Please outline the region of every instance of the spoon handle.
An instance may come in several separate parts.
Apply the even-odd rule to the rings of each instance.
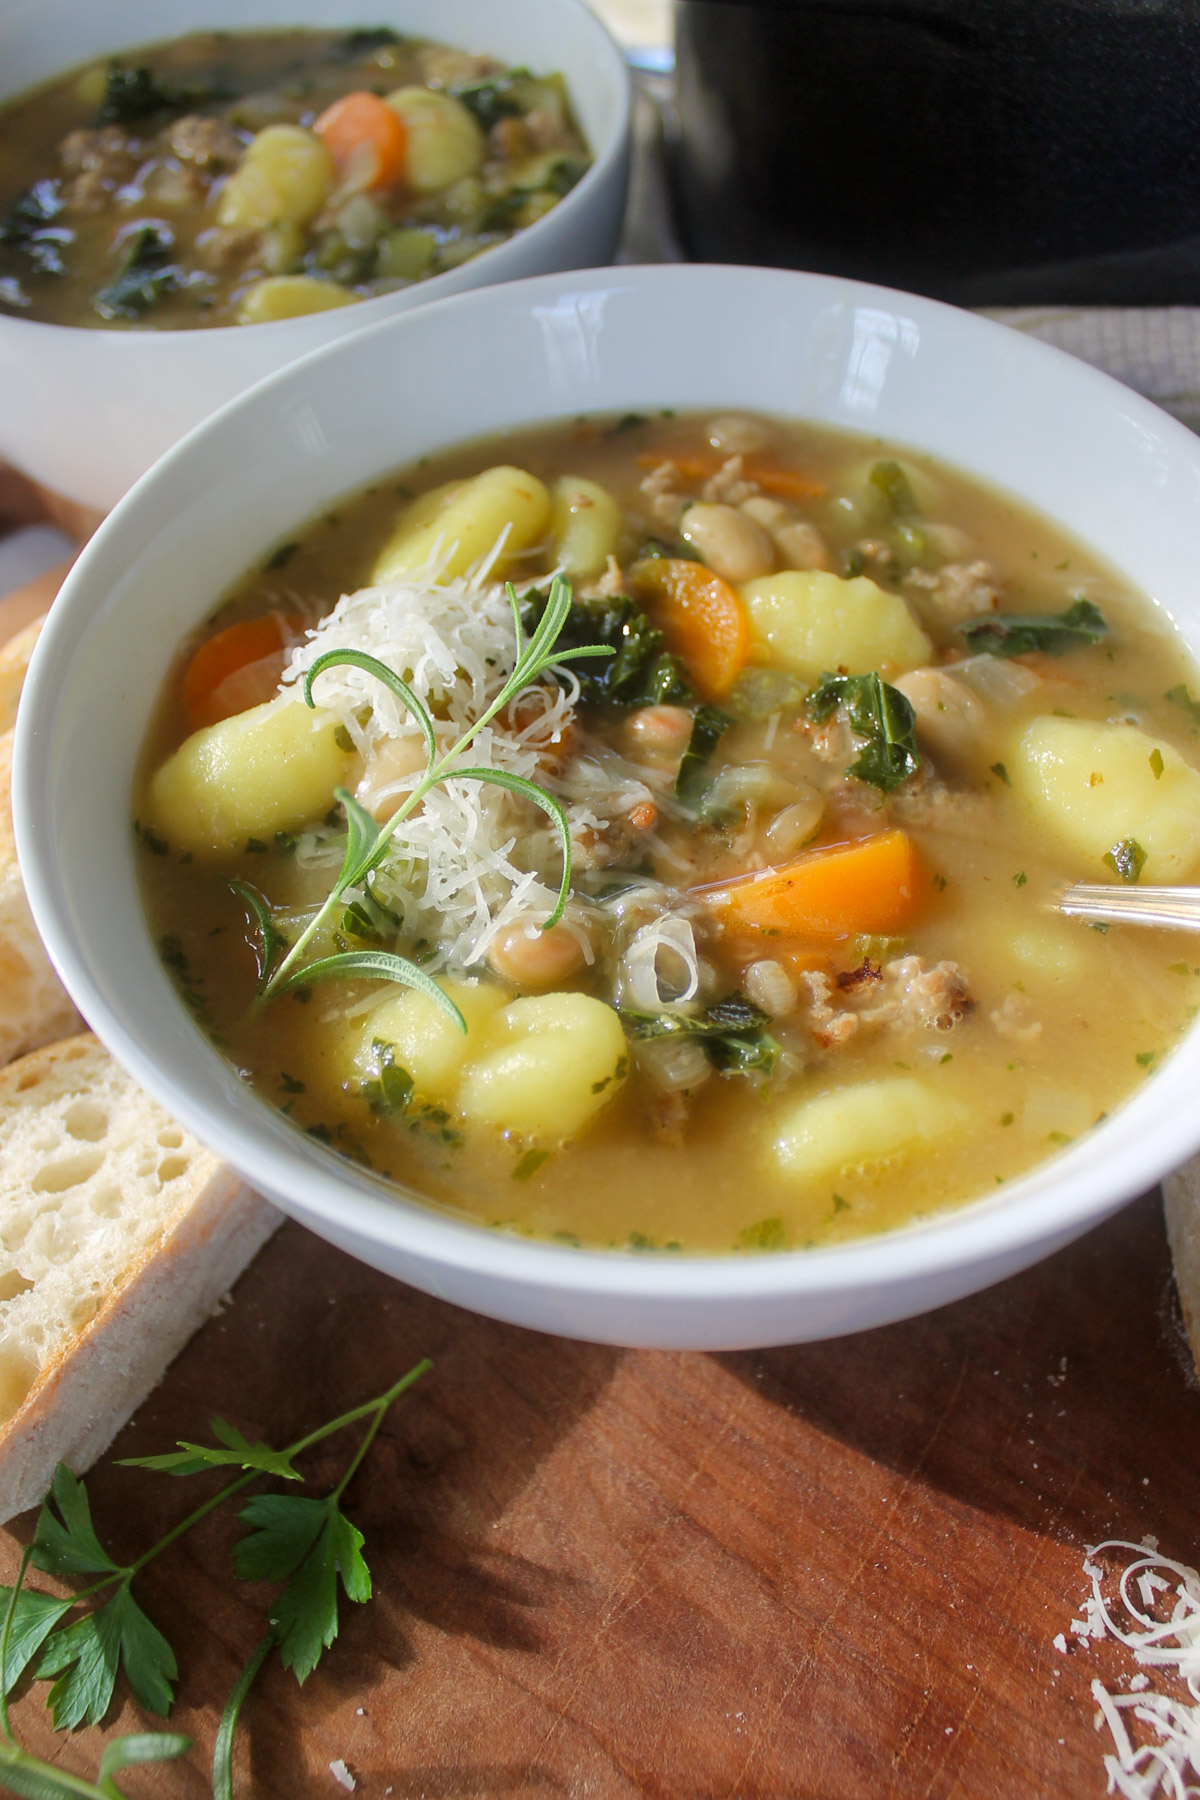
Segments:
[[[1080,883],[1066,889],[1056,901],[1057,909],[1068,916],[1165,928],[1200,931],[1200,888],[1155,886],[1122,889],[1110,885]]]

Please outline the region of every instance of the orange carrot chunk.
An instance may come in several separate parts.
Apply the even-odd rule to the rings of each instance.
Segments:
[[[646,606],[654,625],[662,631],[667,648],[679,658],[701,699],[715,701],[727,695],[747,659],[748,621],[735,591],[702,564],[688,560],[655,557],[635,564],[628,575],[635,597]]]
[[[726,884],[698,891],[723,924],[739,929],[788,938],[840,939],[858,935],[888,935],[907,928],[917,913],[921,888],[921,871],[914,845],[906,833],[895,828],[855,843],[812,849],[791,862]]]
[[[743,460],[742,472],[744,479],[757,483],[765,492],[792,499],[808,499],[820,497],[827,492],[826,486],[804,471],[778,467],[760,458],[748,457]],[[669,461],[677,469],[683,481],[692,484],[709,479],[716,474],[728,459],[714,453],[661,450],[639,454],[638,462],[641,467],[656,468]]]
[[[406,129],[397,111],[377,96],[365,91],[356,91],[335,100],[318,118],[312,128],[324,143],[340,176],[356,176],[363,189],[389,186],[399,178],[403,170],[407,145]]]
[[[288,649],[300,632],[300,623],[273,612],[257,618],[241,621],[215,634],[197,649],[186,668],[183,686],[184,705],[193,728],[207,726],[271,699],[276,692]]]

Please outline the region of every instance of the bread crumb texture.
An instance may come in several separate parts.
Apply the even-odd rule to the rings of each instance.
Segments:
[[[13,1417],[41,1374],[68,1350],[108,1297],[156,1251],[176,1215],[191,1205],[198,1189],[218,1171],[220,1162],[142,1091],[89,1033],[35,1051],[0,1071],[0,1422]]]
[[[0,735],[0,1065],[32,1049],[78,1031],[83,1023],[60,982],[41,943],[30,912],[16,856],[11,814],[12,730]]]

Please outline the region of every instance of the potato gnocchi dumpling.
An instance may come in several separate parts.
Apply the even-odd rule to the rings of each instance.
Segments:
[[[844,579],[820,569],[782,571],[744,584],[740,597],[747,611],[755,659],[763,665],[782,669],[814,682],[827,669],[853,674],[879,670],[897,674],[928,662],[933,649],[929,638],[915,621],[903,597],[887,592],[867,576]]]

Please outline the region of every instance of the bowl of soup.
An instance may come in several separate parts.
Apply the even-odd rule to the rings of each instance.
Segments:
[[[1066,1243],[1196,1149],[1197,968],[1183,936],[1063,918],[1055,901],[1071,881],[1185,883],[1200,866],[1200,610],[1193,577],[1200,448],[1183,428],[1102,375],[989,322],[884,289],[775,271],[680,266],[548,277],[465,296],[372,327],[279,374],[196,430],[134,488],[79,559],[39,645],[19,723],[15,803],[21,860],[38,924],[82,1013],[144,1085],[285,1210],[351,1253],[442,1297],[527,1326],[624,1344],[712,1347],[804,1340],[876,1325],[967,1294]]]
[[[254,7],[128,1],[99,10],[54,0],[10,13],[0,25],[0,371],[5,393],[0,454],[44,483],[94,507],[109,508],[162,451],[214,408],[295,357],[373,319],[485,283],[608,261],[616,242],[627,181],[630,87],[621,53],[582,0],[529,0],[499,9],[471,0],[412,0],[366,15],[352,6],[266,0]]]

